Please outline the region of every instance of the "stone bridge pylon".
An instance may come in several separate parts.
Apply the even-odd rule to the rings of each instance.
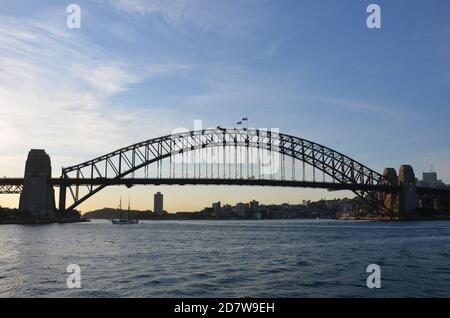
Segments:
[[[26,163],[23,188],[23,191],[20,197],[19,209],[23,211],[28,211],[33,216],[39,218],[55,218],[55,200],[54,189],[51,183],[51,161],[49,155],[43,150],[33,149],[29,151]]]
[[[389,182],[394,187],[399,186],[399,191],[388,193],[381,193],[384,209],[389,211],[395,215],[399,215],[403,213],[411,212],[418,208],[418,202],[419,202],[415,176],[413,168],[409,165],[400,165],[398,176],[395,168],[385,168],[383,175],[385,182]]]

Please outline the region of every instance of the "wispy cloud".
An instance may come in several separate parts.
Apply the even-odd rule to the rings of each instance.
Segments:
[[[107,53],[88,39],[65,28],[65,25],[40,20],[22,19],[0,16],[0,148],[2,152],[0,159],[0,174],[21,174],[27,149],[42,147],[53,153],[54,166],[66,165],[77,162],[63,162],[63,157],[71,155],[73,161],[79,157],[84,159],[91,154],[100,154],[141,138],[146,138],[165,130],[172,129],[172,115],[169,110],[153,109],[131,111],[123,107],[109,107],[110,98],[124,92],[133,85],[151,77],[169,74],[189,69],[190,65],[172,64],[159,64],[142,67],[128,63]],[[158,118],[149,128],[147,124],[149,118]],[[144,132],[141,127],[147,127]]]
[[[264,6],[261,6],[265,0],[237,0],[219,1],[197,0],[102,0],[110,3],[115,9],[128,14],[136,14],[144,16],[156,16],[160,17],[166,22],[172,26],[177,27],[181,27],[180,30],[187,25],[193,26],[200,30],[235,36],[249,35],[248,31],[253,28],[264,19]],[[246,13],[252,12],[251,16]]]
[[[130,13],[147,14],[158,14],[169,20],[173,21],[182,19],[186,18],[187,12],[193,7],[204,1],[194,0],[126,0],[115,0],[109,2],[116,8]]]
[[[417,114],[410,110],[404,111],[396,107],[391,107],[384,105],[380,105],[373,102],[363,101],[355,99],[349,99],[332,97],[312,96],[303,97],[310,101],[315,103],[315,105],[324,105],[328,107],[336,107],[341,109],[345,109],[349,111],[360,113],[364,113],[381,118],[388,116],[392,118],[400,119],[409,118],[418,118],[420,114]]]

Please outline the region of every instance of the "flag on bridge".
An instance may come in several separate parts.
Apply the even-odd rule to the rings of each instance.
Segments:
[[[242,121],[240,121],[235,124],[239,125],[242,125]]]

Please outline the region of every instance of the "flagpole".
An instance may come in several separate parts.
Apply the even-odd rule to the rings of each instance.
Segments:
[[[246,128],[244,124],[243,125],[244,122],[248,122],[248,117],[243,117],[241,123],[242,121],[243,126],[244,130]]]

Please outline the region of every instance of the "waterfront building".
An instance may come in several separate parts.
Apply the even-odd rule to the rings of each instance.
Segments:
[[[419,185],[427,187],[445,187],[445,185],[442,180],[439,180],[436,172],[424,172],[423,171],[422,180],[418,182],[418,186]]]
[[[221,202],[219,201],[217,202],[212,204],[212,208],[213,210],[215,214],[216,212],[216,214],[221,212]]]
[[[241,217],[245,217],[245,214],[247,205],[244,203],[237,203],[236,206],[236,214]]]
[[[259,202],[255,200],[252,200],[250,203],[250,210],[254,213],[258,212],[259,208]]]

